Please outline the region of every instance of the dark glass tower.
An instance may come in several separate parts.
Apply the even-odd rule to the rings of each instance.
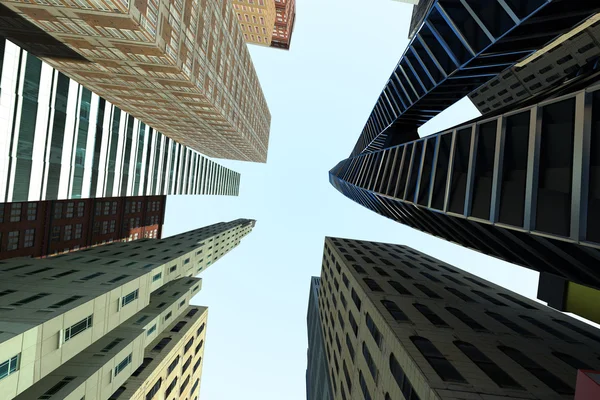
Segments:
[[[319,310],[319,301],[320,277],[312,277],[311,282],[308,309],[307,317],[308,337],[307,366],[306,376],[307,400],[333,400],[333,395],[331,392],[331,387],[328,364],[325,352],[325,348],[321,326],[321,318]]]
[[[600,288],[600,225],[594,222],[600,220],[600,95],[598,61],[600,54],[600,21],[595,15],[600,5],[589,2],[496,0],[466,1],[437,0],[433,2],[378,100],[350,157],[330,170],[330,182],[343,194],[370,209],[394,220],[452,242],[510,262],[572,281]],[[418,127],[467,94],[484,116],[425,138],[417,137]]]

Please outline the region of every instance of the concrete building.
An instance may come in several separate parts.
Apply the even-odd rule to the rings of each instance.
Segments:
[[[99,3],[95,1],[65,2],[60,5],[14,0],[2,0],[6,16],[0,32],[7,30],[10,38],[26,38],[18,42],[34,55],[40,46],[26,47],[33,42],[51,43],[52,48],[61,47],[64,51],[56,53],[43,49],[40,55],[42,60],[134,117],[173,140],[210,157],[260,162],[266,162],[270,125],[270,113],[231,2],[214,0],[185,0],[180,3],[165,0],[133,2],[108,1]],[[33,32],[36,40],[28,40]]]
[[[125,242],[145,238],[161,238],[166,206],[166,196],[139,196],[137,197],[116,197],[112,198],[52,201],[13,203],[0,203],[0,259],[19,257],[44,257],[87,248],[92,246],[119,241]]]
[[[232,2],[246,42],[252,44],[266,46],[270,46],[274,30],[276,14],[274,0],[233,0]]]
[[[240,174],[212,161],[193,150],[169,138],[77,83],[11,42],[0,37],[0,202],[14,202],[103,197],[182,194],[238,195]]]
[[[310,289],[307,317],[308,339],[306,385],[307,400],[332,400],[331,385],[329,374],[329,369],[326,356],[320,319],[319,304],[320,277],[312,277]]]
[[[255,221],[239,219],[226,223],[219,223],[164,239],[143,239],[128,243],[114,243],[44,259],[14,258],[0,262],[0,358],[0,391],[5,399],[111,399],[124,398],[166,399],[168,395],[194,397],[199,386],[206,322],[206,308],[189,306],[189,301],[200,289],[200,279],[193,277],[240,243],[241,238],[252,230]]]
[[[470,399],[474,400],[507,399],[572,400],[578,370],[600,369],[600,330],[408,247],[397,245],[326,237],[319,295],[319,307],[330,376],[335,399],[406,399],[439,400]]]
[[[600,3],[553,1],[526,1],[454,2],[447,0],[420,2],[418,8],[427,7],[423,21],[385,86],[351,155],[330,170],[330,182],[343,194],[369,209],[408,226],[500,259],[584,286],[600,289],[600,229],[598,224],[600,191],[599,104]],[[467,94],[483,116],[422,138],[416,132],[420,126]]]
[[[272,37],[271,47],[287,50],[289,50],[295,23],[296,13],[296,0],[275,0],[276,14],[275,24]]]

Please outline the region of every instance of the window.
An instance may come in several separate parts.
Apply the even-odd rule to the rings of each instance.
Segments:
[[[170,385],[166,388],[165,393],[165,398],[167,398],[173,390],[175,387],[177,383],[178,377],[175,377],[172,381]]]
[[[23,248],[33,247],[35,235],[35,229],[26,229],[25,232]]]
[[[72,218],[74,213],[74,202],[69,202],[67,203],[66,214],[66,218]]]
[[[121,306],[123,307],[128,304],[132,302],[138,298],[139,290],[140,289],[137,289],[123,297],[122,298]]]
[[[374,361],[367,346],[365,342],[363,342],[362,345],[362,352],[367,365],[372,376],[374,381],[377,383],[378,371]]]
[[[195,349],[195,354],[194,352],[195,356],[199,352],[203,345],[203,340],[201,340],[198,344]]]
[[[381,347],[382,339],[382,335],[369,314],[367,312],[366,317],[366,325],[374,340],[378,347]]]
[[[132,353],[131,353],[126,357],[115,367],[115,371],[114,375],[115,377],[121,372],[131,363],[132,359]]]
[[[600,338],[597,336],[592,334],[587,331],[572,324],[566,321],[555,319],[553,319],[553,321],[565,327],[586,337],[590,339],[595,341],[600,342]]]
[[[410,339],[417,348],[440,377],[444,381],[450,382],[467,383],[465,379],[462,376],[455,368],[429,340],[425,338],[417,336],[412,336]]]
[[[11,374],[15,372],[19,369],[20,356],[21,354],[20,353],[15,356],[12,357],[6,361],[2,362],[0,365],[0,379],[2,379]]]
[[[346,344],[352,360],[354,361],[355,353],[354,348],[351,342],[349,335],[346,332]]]
[[[198,336],[204,331],[205,327],[205,323],[201,323],[203,324],[198,328],[197,332],[197,336]]]
[[[518,316],[524,320],[532,324],[558,338],[567,342],[576,342],[574,339],[563,333],[537,320],[531,317],[523,315]]]
[[[388,281],[388,282],[399,294],[404,295],[411,295],[412,293],[401,284],[399,282],[391,280]]]
[[[495,305],[500,306],[506,306],[506,304],[485,293],[478,290],[472,290],[473,293],[490,302]]]
[[[448,327],[448,325],[443,319],[433,312],[430,308],[425,305],[417,303],[414,303],[413,306],[434,325],[444,327]]]
[[[68,241],[72,239],[72,225],[65,225],[64,228],[63,239],[64,241]]]
[[[538,337],[535,335],[526,329],[522,327],[514,322],[508,319],[502,315],[492,312],[487,311],[486,314],[506,326],[513,331],[525,336],[532,337]]]
[[[21,208],[22,204],[20,203],[12,203],[11,207],[10,222],[19,222],[21,219]]]
[[[201,356],[196,362],[193,367],[193,373],[197,370],[201,362],[202,358]]]
[[[34,295],[21,300],[17,302],[11,304],[11,306],[19,306],[33,302],[50,295],[49,293],[41,293]]]
[[[172,339],[170,337],[167,337],[162,339],[153,347],[152,351],[160,352]]]
[[[54,219],[61,219],[62,217],[62,208],[63,204],[61,203],[55,203],[54,208]]]
[[[179,321],[171,330],[171,332],[179,332],[187,323],[187,321]]]
[[[351,393],[352,387],[352,383],[350,377],[345,361],[343,361],[343,371],[348,389]],[[343,386],[342,389],[343,391]]]
[[[53,309],[57,309],[63,306],[71,303],[81,298],[83,298],[83,296],[80,296],[77,295],[69,297],[66,299],[49,306],[48,308]]]
[[[180,388],[180,396],[183,393],[188,384],[190,380],[190,377],[189,374],[182,384]]]
[[[413,386],[393,354],[391,354],[389,360],[389,365],[390,371],[393,377],[404,396],[406,400],[420,400],[419,396],[416,394]]]
[[[572,395],[574,392],[572,388],[557,377],[529,358],[518,350],[507,346],[498,346],[498,349],[545,384],[558,393]]]
[[[381,300],[381,303],[393,317],[395,321],[400,322],[410,322],[410,320],[403,311],[399,308],[395,302],[387,300]]]
[[[383,292],[382,288],[373,280],[369,278],[364,278],[363,280],[370,290],[377,292]]]
[[[453,343],[474,363],[491,379],[500,387],[503,388],[518,389],[523,390],[523,387],[519,384],[501,368],[478,349],[473,345],[469,343],[460,341],[454,341]]]
[[[191,337],[189,341],[188,341],[184,347],[184,353],[188,353],[187,352],[191,347],[192,346],[194,341],[194,337]]]
[[[175,368],[178,365],[180,358],[179,354],[171,363],[168,367],[167,372],[167,378],[170,374]]]
[[[147,336],[148,336],[155,332],[157,327],[157,324],[155,324],[150,328],[149,328],[147,332]]]
[[[413,279],[412,276],[405,272],[399,269],[394,269],[395,272],[403,278],[411,280]]]
[[[15,250],[18,248],[19,240],[19,231],[9,231],[8,236],[7,251]]]
[[[143,362],[137,370],[133,372],[132,376],[136,376],[135,377],[139,376],[144,369],[151,363],[153,359],[151,358],[144,358]]]
[[[440,296],[435,292],[428,287],[424,285],[417,283],[413,285],[414,286],[429,297],[432,298],[441,299],[441,296]]]
[[[363,394],[364,400],[372,400],[372,399],[368,390],[368,388],[366,382],[362,373],[362,371],[359,371],[359,383]]]
[[[77,207],[77,217],[82,217],[84,216],[85,208],[85,203],[81,201],[79,201]]]
[[[448,311],[461,321],[472,329],[476,331],[483,331],[487,332],[488,331],[485,327],[480,324],[475,320],[466,314],[461,310],[451,307],[446,307],[447,312]]]
[[[84,331],[92,327],[93,321],[93,315],[91,315],[71,326],[65,329],[64,338],[64,342],[66,342]]]
[[[174,272],[177,268],[177,267],[175,264],[174,266],[170,267],[169,271],[170,273]]]
[[[114,215],[117,213],[117,203],[118,202],[114,201],[111,204],[111,214]]]
[[[446,274],[442,274],[443,277],[458,285],[463,286],[468,286],[464,282],[450,275]]]
[[[345,274],[343,272],[342,275],[342,280],[344,284],[347,287],[345,288],[349,288],[349,281]]]
[[[99,276],[101,276],[105,274],[106,273],[100,272],[96,272],[98,273],[91,274],[80,279],[84,281],[90,280]],[[95,259],[92,261],[96,261],[99,259]]]
[[[191,363],[192,357],[193,356],[189,356],[188,358],[182,367],[182,373],[185,373]]]
[[[69,383],[75,379],[75,377],[70,376],[66,376],[68,377],[65,377],[39,397],[37,398],[40,400],[45,400],[50,399],[53,395],[57,393],[63,388],[69,384]]]
[[[82,236],[82,224],[75,224],[75,233],[74,238],[76,239],[80,239]]]
[[[559,359],[575,369],[594,370],[591,366],[577,358],[569,354],[554,351],[552,354]]]
[[[445,289],[449,292],[453,294],[457,297],[466,302],[474,302],[474,300],[470,297],[465,294],[459,290],[451,287],[445,287]]]
[[[172,316],[172,312],[170,310],[165,316],[164,318],[165,322]]]
[[[352,289],[351,292],[351,296],[356,306],[359,311],[361,310],[361,301],[358,296],[354,289]]]
[[[366,274],[366,271],[360,266],[356,264],[353,264],[353,268],[359,273],[362,274]]]
[[[162,275],[162,273],[157,273],[159,274],[155,274],[152,279],[152,282],[155,282],[161,279]]]
[[[37,216],[37,203],[28,203],[27,208],[27,219],[28,221],[32,221],[36,220]]]
[[[358,326],[351,312],[349,310],[349,321],[355,336],[357,336],[358,330]]]
[[[158,378],[160,379],[155,383],[151,389],[146,395],[146,396],[145,400],[149,400],[153,399],[160,389],[162,382],[162,378]]]
[[[441,281],[439,279],[427,272],[421,272],[421,275],[425,276],[427,278],[432,281],[437,283],[441,283]]]
[[[535,309],[537,308],[533,306],[508,294],[504,293],[498,293],[498,295],[506,299],[527,309]]]
[[[125,386],[121,386],[107,399],[110,400],[116,400],[120,397],[122,393],[126,391],[126,387]],[[84,397],[83,399],[85,399]]]

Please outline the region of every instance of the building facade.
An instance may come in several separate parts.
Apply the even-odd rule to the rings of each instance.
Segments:
[[[319,300],[322,327],[330,375],[335,399],[403,399],[444,400],[469,398],[474,400],[509,399],[572,400],[578,370],[600,368],[598,348],[600,331],[552,309],[405,246],[326,237]]]
[[[272,37],[271,47],[287,50],[289,50],[295,23],[296,13],[296,4],[295,0],[275,0],[276,14],[275,24]]]
[[[260,162],[266,162],[270,124],[270,113],[231,2],[212,0],[184,0],[181,4],[166,0],[125,3],[113,1],[102,3],[91,1],[78,3],[64,2],[61,6],[23,1],[2,0],[2,5],[13,13],[13,18],[31,26],[23,29],[23,36],[34,30],[72,52],[74,56],[53,56],[49,51],[39,55],[45,62],[144,123],[175,141],[211,157]]]
[[[121,240],[125,242],[144,238],[161,238],[166,206],[166,196],[139,196],[92,199],[11,203],[0,203],[0,259],[19,257],[45,257]]]
[[[600,26],[597,5],[578,2],[569,18],[563,18],[562,10],[566,3],[559,1],[510,3],[493,1],[490,6],[462,5],[450,9],[448,1],[433,1],[418,32],[413,39],[380,97],[350,157],[330,170],[330,182],[343,194],[374,211],[411,227],[495,257],[579,284],[600,288],[600,273],[595,266],[600,259],[600,236],[596,232],[598,189],[597,166],[599,162],[597,121],[599,117],[598,67]],[[419,126],[467,94],[482,113],[482,117],[423,138],[416,135]],[[539,31],[539,37],[531,38],[524,32]],[[504,25],[493,25],[494,21],[505,21]],[[490,34],[473,35],[480,30]]]
[[[205,307],[189,306],[190,299],[200,290],[201,280],[194,277],[239,243],[242,237],[249,233],[254,225],[253,220],[236,220],[202,228],[164,239],[143,239],[128,243],[115,243],[44,259],[14,258],[0,262],[3,278],[0,284],[0,357],[3,370],[0,376],[0,389],[6,399],[60,398],[69,399],[167,398],[166,395],[196,397],[201,371],[207,312]]]
[[[274,30],[276,14],[274,0],[233,0],[232,3],[243,33],[246,42],[253,44],[265,46],[270,46]]]
[[[311,282],[307,318],[308,341],[307,360],[306,382],[307,400],[332,400],[331,385],[329,374],[329,368],[327,363],[320,319],[319,304],[320,277],[312,277]]]
[[[238,195],[240,174],[218,164],[189,148],[172,140],[69,78],[9,41],[0,38],[0,202],[15,202],[127,196],[191,194]]]

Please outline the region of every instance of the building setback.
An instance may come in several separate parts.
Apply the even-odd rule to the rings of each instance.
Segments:
[[[335,399],[414,399],[440,400],[466,398],[475,400],[500,399],[572,400],[578,369],[600,369],[599,353],[600,331],[588,325],[480,278],[405,246],[336,238],[326,238],[319,296],[321,321],[330,375]]]
[[[243,33],[245,41],[250,44],[254,44],[264,46],[270,46],[274,30],[276,13],[274,0],[260,0],[249,2],[246,0],[233,0],[232,3]]]
[[[295,0],[275,0],[276,14],[275,24],[272,37],[271,47],[287,50],[289,50],[295,23],[296,13],[296,4]]]
[[[346,196],[378,213],[414,228],[494,257],[578,284],[600,288],[600,272],[596,266],[600,259],[600,231],[596,222],[598,218],[599,113],[598,68],[600,26],[599,7],[586,2],[573,3],[572,14],[563,17],[565,1],[490,2],[490,6],[461,4],[454,7],[446,0],[420,2],[418,8],[428,7],[418,31],[385,87],[350,157],[330,170],[330,183]],[[467,94],[484,116],[424,138],[418,137],[416,128]],[[487,31],[490,35],[473,35],[478,30]],[[539,32],[534,38],[525,32]],[[520,18],[507,18],[512,13]]]
[[[168,1],[127,3],[116,2],[100,3],[92,1],[62,3],[60,8],[53,4],[32,3],[16,0],[2,0],[6,23],[0,30],[8,30],[9,37],[19,39],[22,46],[41,41],[55,43],[69,51],[69,55],[42,50],[40,57],[50,65],[126,112],[175,141],[211,157],[260,162],[266,162],[271,117],[254,67],[231,3],[215,0],[184,0],[174,8]],[[40,48],[35,45],[25,49],[35,54]],[[34,31],[38,40],[27,40]],[[23,26],[20,31],[15,26]]]
[[[145,238],[161,238],[166,206],[166,196],[139,196],[92,199],[11,203],[0,203],[0,259],[19,257],[44,257],[82,249],[92,246],[119,241],[125,242]]]
[[[118,108],[9,41],[0,38],[0,201],[13,202],[104,197],[181,194],[238,195],[240,174],[212,161],[191,149],[174,141]]]
[[[189,301],[200,289],[201,280],[193,277],[240,243],[241,238],[252,230],[255,221],[242,219],[212,225],[164,239],[143,239],[128,243],[115,243],[44,259],[14,258],[0,262],[2,277],[0,285],[0,364],[8,366],[0,377],[0,389],[5,399],[72,398],[116,399],[121,398],[166,398],[170,395],[193,398],[199,386],[207,312],[205,307],[189,306]]]
[[[329,376],[329,368],[327,363],[320,319],[319,304],[320,277],[312,277],[310,289],[307,317],[308,339],[307,362],[306,380],[307,400],[330,400],[334,398],[331,392],[331,384]]]

